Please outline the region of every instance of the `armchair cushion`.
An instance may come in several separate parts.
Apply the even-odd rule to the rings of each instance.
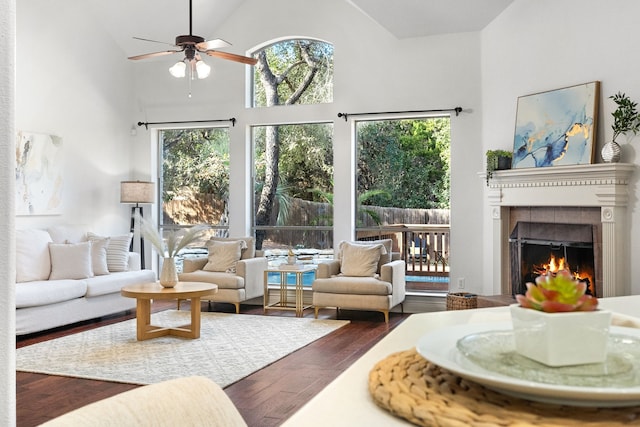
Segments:
[[[313,292],[319,292],[335,294],[347,294],[370,295],[390,295],[392,292],[392,284],[373,277],[359,277],[337,276],[336,277],[325,279],[316,279],[312,285]]]
[[[224,272],[235,273],[237,262],[241,259],[242,253],[242,249],[246,249],[246,242],[243,240],[237,240],[233,241],[209,241],[207,245],[208,253],[208,261],[202,270],[216,272]]]
[[[380,243],[366,244],[352,243],[344,241],[340,243],[340,251],[341,273],[346,276],[365,277],[374,277],[379,270],[379,264],[381,256],[387,254],[388,252],[384,245]]]
[[[219,289],[241,289],[245,287],[245,281],[242,276],[225,272],[216,272],[210,271],[198,270],[193,272],[181,273],[179,275],[179,280],[189,282],[199,282],[212,283],[217,285]]]
[[[246,243],[242,250],[242,254],[240,259],[248,259],[256,257],[255,240],[253,237],[240,237],[236,238],[230,237],[227,238],[223,237],[211,237],[208,242],[213,242],[215,241],[220,242],[224,242],[242,240]]]

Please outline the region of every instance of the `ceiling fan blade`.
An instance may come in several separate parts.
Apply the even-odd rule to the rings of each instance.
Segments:
[[[176,46],[172,43],[171,43],[160,41],[149,39],[137,37],[133,37],[133,39],[149,42],[158,43],[167,45],[172,46]]]
[[[128,57],[128,59],[133,60],[137,60],[150,58],[155,57],[162,56],[170,54],[177,53],[181,52],[181,50],[171,50],[167,51],[157,52],[144,54]]]
[[[207,50],[203,52],[210,56],[217,57],[249,65],[254,65],[257,63],[257,59],[240,55],[229,53],[212,50]]]
[[[202,51],[212,49],[218,49],[228,47],[232,46],[231,45],[230,43],[222,39],[215,39],[207,41],[206,41],[196,44],[197,48]]]

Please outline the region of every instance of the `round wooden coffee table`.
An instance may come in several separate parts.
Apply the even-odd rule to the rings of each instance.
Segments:
[[[179,337],[195,339],[200,337],[200,327],[201,317],[200,298],[217,292],[218,287],[214,284],[201,282],[179,282],[174,288],[164,288],[158,282],[142,283],[121,288],[121,295],[125,297],[136,298],[137,302],[136,316],[137,324],[137,340],[144,340],[167,335],[179,336]],[[160,300],[183,299],[191,300],[191,323],[183,326],[170,328],[151,325],[151,302],[154,299]]]

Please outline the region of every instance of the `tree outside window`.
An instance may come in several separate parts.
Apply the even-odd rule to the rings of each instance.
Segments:
[[[206,224],[214,226],[228,226],[229,170],[229,129],[225,128],[178,129],[160,131],[161,163],[161,187],[162,215],[160,223],[165,229],[172,225],[183,226],[198,224]]]
[[[319,192],[332,192],[333,159],[332,148],[332,128],[330,124],[308,124],[296,125],[281,124],[253,127],[256,189],[254,223],[256,230],[256,247],[262,248],[265,241],[272,246],[302,246],[315,248],[332,244],[330,225],[331,217],[330,207],[320,201]],[[258,59],[254,75],[254,107],[289,106],[333,102],[333,45],[321,41],[296,39],[283,41],[271,45],[254,54]],[[313,227],[324,227],[329,229],[320,230]]]
[[[357,148],[357,191],[356,234],[358,239],[391,238],[394,242],[394,250],[402,254],[407,266],[407,291],[436,290],[446,291],[448,287],[450,165],[450,117],[425,118],[356,122]]]

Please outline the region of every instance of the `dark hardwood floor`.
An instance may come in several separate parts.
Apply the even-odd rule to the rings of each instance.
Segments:
[[[408,314],[391,313],[389,326],[385,324],[381,313],[352,311],[321,310],[320,318],[351,320],[350,324],[320,339],[261,370],[225,388],[226,392],[239,410],[249,426],[269,427],[279,425],[288,418],[390,331],[404,320]],[[138,387],[134,385],[21,372],[17,372],[17,427],[34,426],[89,403]],[[35,343],[134,318],[134,312],[118,315],[18,338],[17,348]],[[240,311],[244,314],[263,315],[263,307],[245,305]],[[154,302],[153,312],[175,308],[175,302]],[[212,311],[233,312],[233,306],[225,304],[215,304]],[[264,315],[294,316],[294,312],[273,310]],[[313,317],[313,310],[307,310],[304,317]],[[202,310],[207,311],[207,303],[203,303]]]

